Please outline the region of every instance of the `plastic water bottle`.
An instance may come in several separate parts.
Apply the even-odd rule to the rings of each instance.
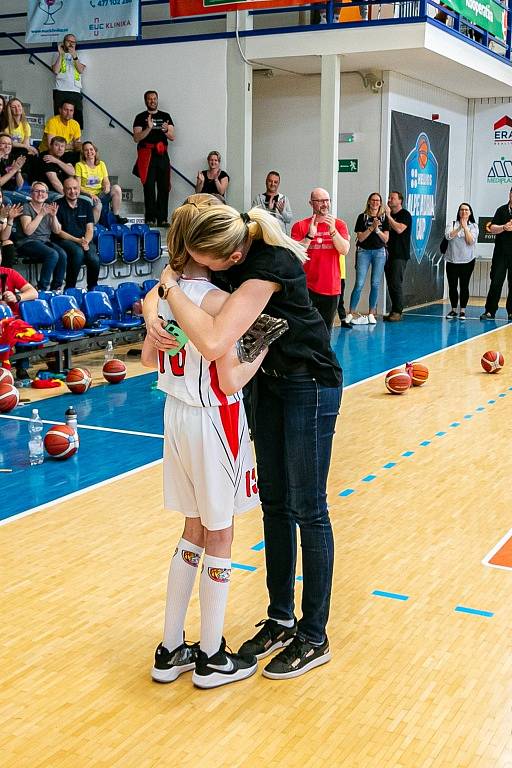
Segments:
[[[71,404],[65,412],[65,424],[71,428],[77,435],[77,414],[73,406]]]
[[[110,339],[106,344],[104,359],[105,363],[113,359],[114,359],[114,350],[113,343]]]
[[[38,409],[33,409],[31,418],[28,425],[29,433],[29,441],[28,445],[29,449],[29,458],[31,466],[42,464],[44,460],[44,450],[42,433],[43,431],[43,424],[38,412]]]

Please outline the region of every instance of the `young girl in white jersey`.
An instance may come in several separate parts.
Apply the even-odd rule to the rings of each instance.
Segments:
[[[186,517],[183,533],[176,547],[169,571],[163,640],[156,649],[152,678],[159,682],[171,682],[184,672],[194,669],[193,683],[200,688],[211,688],[249,677],[257,670],[257,661],[254,656],[235,654],[227,651],[222,633],[231,573],[231,547],[233,532],[233,515],[259,505],[255,466],[240,389],[254,374],[262,362],[264,352],[252,363],[239,363],[234,349],[215,362],[208,362],[190,341],[174,356],[157,350],[147,336],[142,351],[143,365],[158,368],[158,387],[167,394],[164,416],[164,507],[181,512]],[[209,282],[209,270],[190,259],[184,247],[183,237],[188,225],[201,209],[220,203],[214,196],[199,194],[190,196],[174,213],[168,239],[171,266],[182,274],[180,286],[190,299],[213,317],[218,313],[229,296]],[[204,552],[199,584],[201,622],[200,643],[191,645],[184,641],[184,622],[200,561]],[[159,301],[159,314],[165,320],[173,319],[168,303],[163,296]],[[165,286],[161,286],[159,294],[165,294]]]

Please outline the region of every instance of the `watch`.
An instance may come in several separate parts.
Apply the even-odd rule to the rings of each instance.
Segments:
[[[161,283],[158,287],[158,294],[159,298],[166,299],[169,292],[173,287],[177,287],[178,285],[177,281],[173,280],[165,283]]]

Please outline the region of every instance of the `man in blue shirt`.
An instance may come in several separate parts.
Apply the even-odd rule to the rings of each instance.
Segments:
[[[97,285],[99,270],[99,259],[95,245],[92,241],[94,225],[92,206],[89,202],[79,198],[80,190],[79,181],[74,175],[63,180],[63,187],[64,197],[59,203],[57,218],[63,228],[58,236],[62,239],[59,243],[66,252],[67,256],[66,288],[75,287],[81,266],[85,263],[87,271],[87,290],[91,290]]]

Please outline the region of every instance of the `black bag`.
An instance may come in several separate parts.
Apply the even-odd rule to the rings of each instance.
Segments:
[[[446,237],[443,237],[439,246],[440,253],[444,255],[446,253],[448,246],[448,241]]]

